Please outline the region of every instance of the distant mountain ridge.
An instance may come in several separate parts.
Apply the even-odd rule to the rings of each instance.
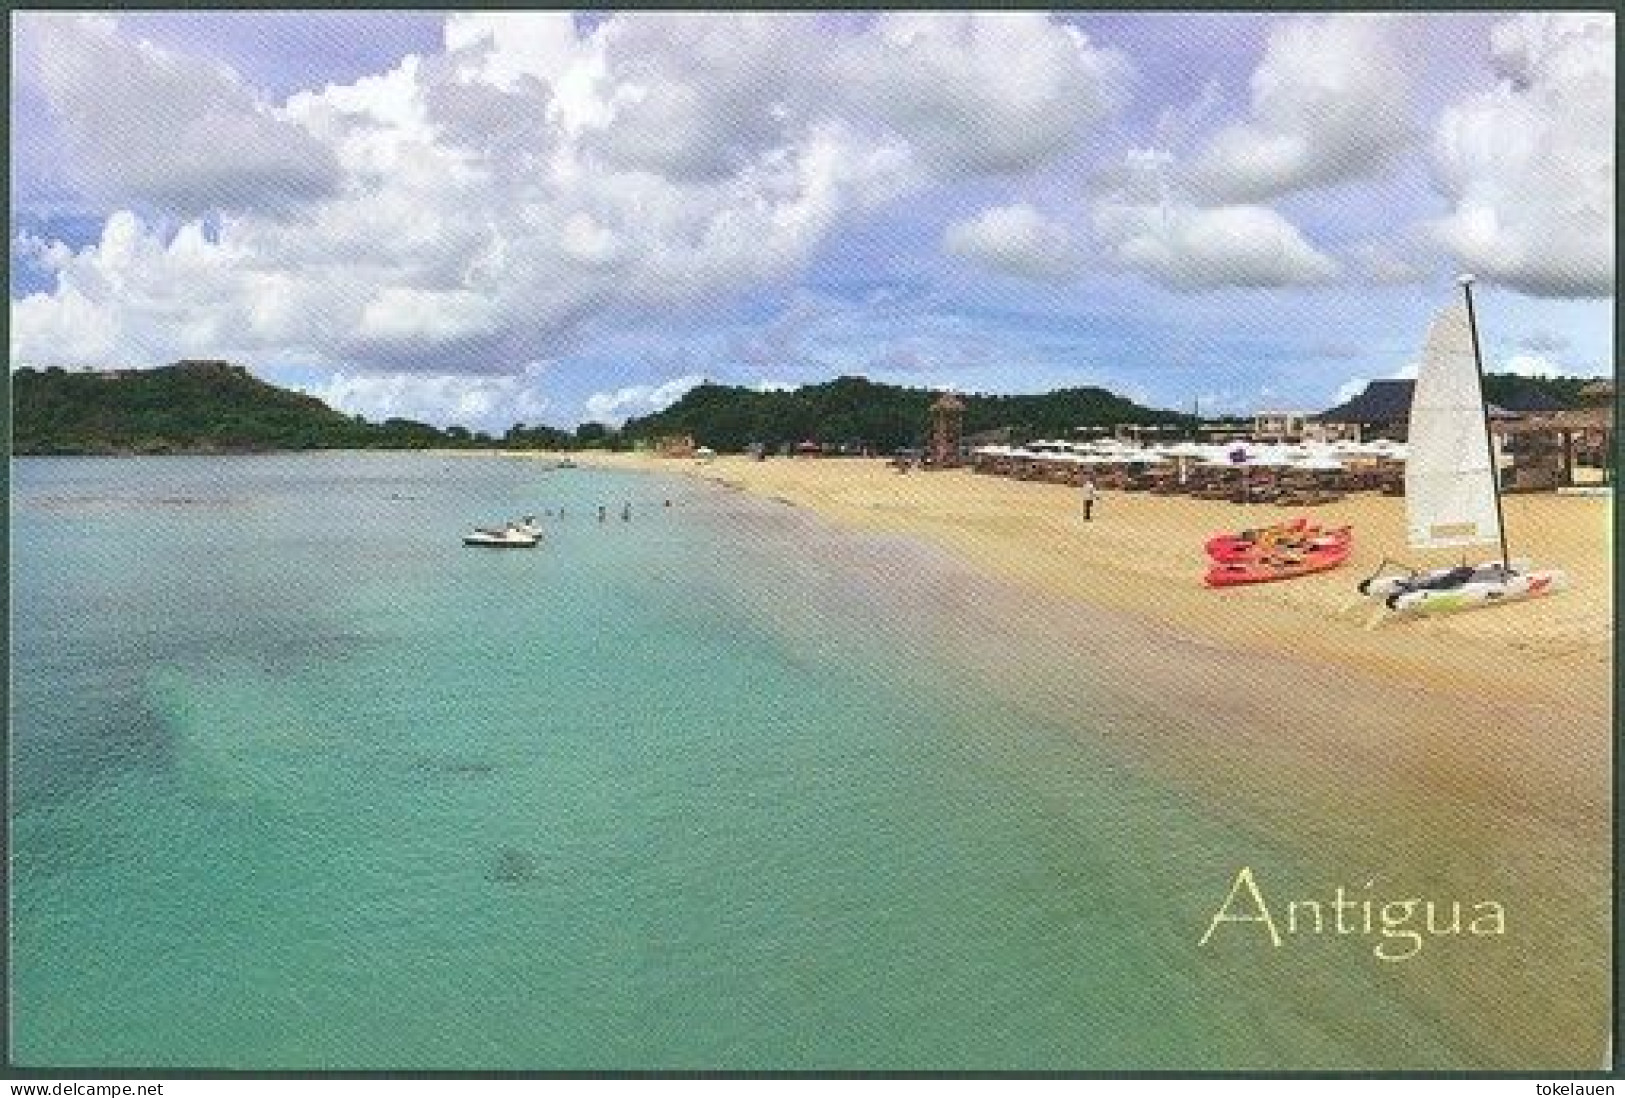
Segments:
[[[275,386],[252,376],[244,367],[218,360],[189,360],[162,367],[95,372],[19,369],[12,374],[13,452],[20,455],[218,453],[351,448],[412,449],[500,445],[559,446],[570,442],[570,435],[545,428],[516,428],[501,442],[456,426],[444,430],[408,419],[390,419],[379,425],[336,411],[316,397]]]
[[[838,444],[857,442],[884,451],[923,443],[931,404],[941,393],[930,389],[901,387],[845,375],[828,382],[787,390],[769,390],[705,383],[693,389],[668,408],[648,416],[627,420],[621,433],[638,439],[681,434],[719,450],[738,451],[755,442],[770,446],[807,441]],[[967,434],[1007,430],[1017,437],[1070,437],[1078,428],[1107,428],[1120,424],[1188,424],[1192,417],[1177,412],[1148,408],[1103,389],[1085,386],[1036,395],[958,394],[965,404],[963,425]]]
[[[517,424],[499,437],[457,426],[445,428],[397,417],[377,424],[337,411],[315,397],[260,381],[240,365],[216,360],[189,360],[162,367],[91,372],[23,368],[12,372],[12,450],[18,455],[212,453],[351,448],[396,449],[499,447],[513,449],[625,448],[669,436],[688,436],[719,451],[739,451],[754,443],[772,447],[809,441],[839,446],[854,444],[882,452],[923,443],[936,390],[891,385],[850,375],[789,390],[764,390],[705,382],[659,413],[627,420],[618,431],[596,422],[581,423],[574,431]],[[966,435],[1003,435],[1015,440],[1070,436],[1079,429],[1107,429],[1121,424],[1192,426],[1193,416],[1143,406],[1099,387],[1078,387],[1031,395],[962,394]],[[1490,399],[1515,404],[1537,392],[1572,407],[1594,380],[1491,375],[1485,380]]]
[[[688,434],[721,451],[738,451],[753,443],[773,445],[810,439],[888,449],[917,444],[923,438],[936,391],[895,386],[851,376],[780,392],[704,383],[661,412],[627,421],[618,432],[598,423],[584,423],[574,432],[518,425],[499,438],[453,426],[445,429],[401,418],[376,424],[336,411],[317,398],[261,381],[241,366],[218,360],[189,360],[162,367],[94,372],[21,369],[12,374],[13,452],[21,455],[215,453],[342,448],[414,449],[440,447],[572,448],[578,446],[626,447],[667,435]],[[1182,422],[1189,417],[1143,407],[1100,388],[1079,388],[1026,396],[964,395],[967,433],[1007,428],[1019,436],[1068,435],[1078,427]]]

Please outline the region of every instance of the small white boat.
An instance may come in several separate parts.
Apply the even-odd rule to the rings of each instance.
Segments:
[[[515,526],[511,525],[503,528],[479,528],[464,537],[463,542],[464,546],[498,548],[533,548],[540,542],[540,534],[522,530]]]

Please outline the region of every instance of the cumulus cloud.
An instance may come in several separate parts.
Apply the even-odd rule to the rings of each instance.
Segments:
[[[508,377],[481,377],[452,374],[366,374],[338,371],[320,385],[305,386],[303,390],[342,411],[376,421],[397,417],[433,423],[440,426],[458,425],[498,435],[517,423],[538,424],[552,409],[552,404],[537,388],[535,371]]]
[[[120,34],[116,24],[107,18],[37,13],[20,16],[29,46],[20,52],[25,76],[49,106],[67,148],[69,168],[85,193],[186,217],[220,209],[277,210],[332,194],[339,183],[338,167],[330,151],[259,96],[229,67],[181,56]]]
[[[635,385],[622,387],[613,391],[596,393],[588,397],[585,402],[586,417],[590,421],[618,424],[632,416],[646,415],[662,410],[674,403],[690,390],[707,380],[701,375],[691,374],[669,380],[659,385]]]
[[[623,13],[587,24],[561,12],[453,14],[440,53],[405,56],[393,69],[267,103],[226,68],[138,43],[111,21],[43,16],[26,21],[30,79],[39,83],[97,179],[127,208],[109,217],[102,241],[59,253],[51,242],[32,248],[29,263],[49,262],[54,288],[13,304],[12,357],[41,362],[98,347],[141,362],[199,353],[374,370],[506,374],[565,349],[594,317],[701,304],[796,275],[840,225],[948,175],[1010,169],[1052,157],[1111,109],[1124,62],[1045,15],[881,16],[831,25],[816,15]]]
[[[1364,176],[1383,167],[1416,136],[1410,121],[1408,65],[1398,46],[1398,24],[1390,17],[1341,14],[1329,17],[1302,18],[1273,28],[1262,61],[1252,75],[1249,119],[1218,131],[1190,167],[1191,184],[1205,200],[1220,202],[1256,202],[1303,188],[1333,184]]]
[[[1083,32],[1037,12],[967,13],[887,13],[835,61],[834,72],[869,114],[884,121],[942,175],[1021,171],[1055,157],[1124,102],[1131,68],[1124,54],[1094,46]]]
[[[1501,371],[1537,378],[1550,378],[1563,376],[1566,372],[1561,366],[1544,355],[1521,353],[1509,356],[1499,364]]]
[[[1299,19],[1274,29],[1263,60],[1254,74],[1251,121],[1220,130],[1193,159],[1178,148],[1217,110],[1219,94],[1211,81],[1189,108],[1164,110],[1157,121],[1153,147],[1132,148],[1093,176],[1092,223],[1104,260],[1178,291],[1203,291],[1231,287],[1276,287],[1325,283],[1342,274],[1344,265],[1312,244],[1288,218],[1262,201],[1305,186],[1341,180],[1391,155],[1400,142],[1396,108],[1379,112],[1387,121],[1374,124],[1340,97],[1347,95],[1361,108],[1376,109],[1377,83],[1361,66],[1384,59],[1386,24],[1373,20],[1347,16],[1334,19]],[[1383,94],[1400,97],[1389,74]]]
[[[981,264],[995,270],[1029,279],[1062,281],[1078,272],[1079,259],[1066,226],[1043,215],[1028,204],[991,207],[973,218],[954,222],[945,230],[944,247],[949,253]]]
[[[1199,207],[1185,203],[1141,203],[1107,200],[1095,205],[1094,228],[1110,260],[1176,290],[1193,291],[1226,287],[1267,287],[1322,283],[1336,276],[1339,270],[1337,262],[1313,247],[1291,223],[1270,208],[1258,206]]]
[[[1367,241],[1351,246],[1347,252],[1354,268],[1367,282],[1381,286],[1395,286],[1421,282],[1431,277],[1431,264],[1413,248],[1397,248],[1385,243]]]
[[[1439,186],[1453,205],[1450,214],[1432,225],[1437,238],[1459,262],[1477,274],[1530,295],[1548,297],[1604,297],[1613,293],[1614,238],[1615,26],[1612,14],[1545,13],[1519,16],[1496,26],[1492,40],[1492,58],[1502,82],[1492,91],[1472,96],[1443,111],[1433,140],[1433,161]]]

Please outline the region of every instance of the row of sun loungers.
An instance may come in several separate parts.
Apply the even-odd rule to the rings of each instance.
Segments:
[[[1181,474],[1174,465],[1084,465],[1028,459],[995,458],[976,461],[973,468],[979,473],[1010,476],[1022,480],[1078,486],[1088,477],[1102,490],[1143,491],[1159,495],[1189,495],[1196,498],[1232,501],[1238,503],[1269,503],[1297,507],[1312,507],[1334,502],[1351,492],[1376,491],[1391,495],[1403,495],[1403,466],[1395,461],[1335,470],[1303,470],[1250,467],[1223,468],[1205,465],[1190,465]]]

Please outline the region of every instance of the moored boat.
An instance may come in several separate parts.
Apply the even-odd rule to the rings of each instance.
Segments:
[[[503,548],[533,548],[540,542],[540,534],[522,530],[512,525],[501,528],[478,528],[463,538],[463,545],[474,547]]]

